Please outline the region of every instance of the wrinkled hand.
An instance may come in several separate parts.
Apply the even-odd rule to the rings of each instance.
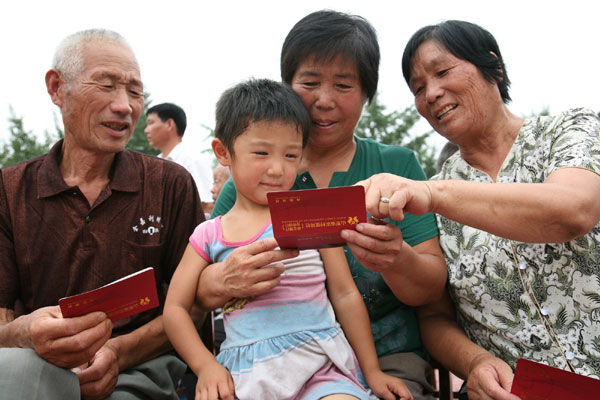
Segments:
[[[104,313],[100,312],[91,313],[84,316],[71,318],[63,318],[59,306],[52,306],[39,309],[23,317],[23,330],[24,338],[22,347],[33,348],[39,356],[53,364],[63,368],[72,368],[89,362],[110,337],[112,330],[112,323]]]
[[[386,374],[381,371],[377,372],[374,372],[369,375],[368,384],[371,389],[376,396],[381,399],[388,400],[402,399],[403,400],[412,400],[413,396],[405,384],[401,379]]]
[[[519,397],[510,393],[513,380],[513,372],[509,365],[500,359],[495,357],[490,354],[484,354],[474,358],[471,363],[469,375],[467,382],[468,395],[470,400],[490,399],[499,400],[519,400]]]
[[[119,371],[117,362],[118,358],[116,352],[111,346],[107,344],[98,351],[90,362],[72,370],[78,375],[81,391],[82,400],[97,400],[106,398],[113,393],[118,380]]]
[[[396,221],[400,221],[404,219],[406,213],[421,215],[426,213],[432,211],[434,206],[431,191],[427,181],[417,181],[404,178],[391,174],[385,173],[372,175],[371,178],[355,183],[365,188],[366,206],[367,211],[373,216],[380,219],[389,217]],[[382,197],[386,197],[391,200],[388,204],[380,201]]]
[[[211,361],[210,365],[206,365],[198,376],[195,400],[234,400],[234,384],[231,376],[228,370],[215,361]]]
[[[253,297],[261,294],[271,289],[279,284],[281,275],[285,269],[280,261],[298,256],[298,250],[273,250],[278,246],[275,238],[267,238],[234,250],[218,269],[221,276],[217,281],[223,285],[222,291],[229,297]]]
[[[396,265],[397,258],[401,256],[403,245],[403,238],[400,230],[397,226],[379,220],[375,220],[370,218],[367,223],[361,223],[356,226],[357,231],[351,230],[342,230],[341,235],[346,241],[356,259],[366,268],[372,271],[381,272]]]

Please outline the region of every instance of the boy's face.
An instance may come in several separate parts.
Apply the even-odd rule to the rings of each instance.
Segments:
[[[267,204],[266,192],[288,190],[293,186],[298,170],[302,153],[302,133],[292,124],[279,121],[261,121],[250,124],[244,133],[237,138],[234,143],[234,155],[230,159],[231,172],[236,188],[238,197],[242,196],[254,203],[263,205]]]

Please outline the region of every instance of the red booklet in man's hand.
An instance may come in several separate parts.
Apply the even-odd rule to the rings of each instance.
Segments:
[[[524,359],[518,359],[513,382],[511,392],[524,400],[577,400],[598,398],[595,396],[600,396],[600,380],[588,377],[528,360]]]
[[[346,244],[345,240],[341,238],[340,233],[342,229],[355,229],[356,224],[366,221],[365,193],[363,186],[348,186],[342,187],[275,192],[267,193],[274,235],[280,248],[294,248],[303,249],[342,246]]]
[[[96,311],[104,311],[113,322],[118,320],[159,306],[154,270],[151,266],[94,290],[60,299],[59,304],[63,317],[78,317]]]

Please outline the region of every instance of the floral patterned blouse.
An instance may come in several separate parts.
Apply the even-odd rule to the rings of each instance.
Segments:
[[[600,223],[584,236],[566,243],[535,244],[512,241],[438,216],[441,243],[449,268],[449,289],[457,309],[459,323],[473,341],[508,363],[514,369],[519,358],[525,358],[567,370],[565,358],[569,359],[578,374],[600,378]],[[501,168],[496,182],[541,183],[553,172],[563,167],[575,167],[587,169],[600,173],[600,120],[591,110],[573,109],[552,117],[545,116],[526,119],[512,148]],[[469,166],[457,152],[446,160],[440,173],[432,179],[450,179],[492,183],[491,177]],[[549,336],[553,331],[563,354]],[[530,294],[523,288],[530,284]],[[542,318],[550,325],[545,329]]]

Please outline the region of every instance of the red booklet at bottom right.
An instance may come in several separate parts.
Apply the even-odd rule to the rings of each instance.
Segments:
[[[564,370],[552,367],[539,363],[524,359],[518,359],[513,382],[511,392],[519,397],[523,400],[576,400],[600,398],[600,380],[593,378],[584,376]]]

